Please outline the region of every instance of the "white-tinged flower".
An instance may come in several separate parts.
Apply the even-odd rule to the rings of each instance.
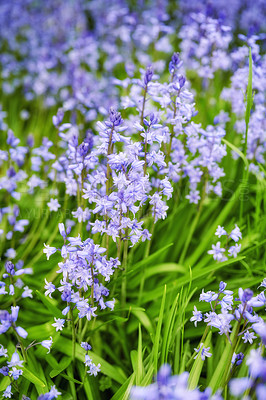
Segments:
[[[8,350],[4,348],[2,344],[0,344],[0,358],[1,356],[8,357],[7,351]]]
[[[61,206],[58,201],[59,200],[55,199],[52,198],[47,204],[51,212],[52,211],[56,211],[54,212],[58,211],[58,210]]]
[[[65,319],[55,318],[54,317],[55,323],[52,324],[52,327],[53,325],[56,329],[56,331],[60,330],[61,331],[63,329],[65,321]]]
[[[53,341],[51,336],[50,335],[50,340],[43,340],[41,343],[42,346],[48,349],[48,350],[47,354],[51,352],[50,351]]]
[[[45,253],[47,257],[47,260],[49,260],[50,256],[56,252],[58,250],[54,247],[50,247],[52,246],[46,245],[44,242],[44,245],[45,249],[43,249],[43,253]]]

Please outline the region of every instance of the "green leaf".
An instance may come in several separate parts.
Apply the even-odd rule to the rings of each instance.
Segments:
[[[135,315],[148,332],[152,334],[154,333],[154,329],[150,319],[149,317],[144,311],[136,309],[137,308],[132,308],[132,314]]]
[[[228,339],[226,345],[224,348],[222,355],[218,364],[214,372],[210,381],[209,386],[212,390],[214,394],[221,386],[225,370],[231,363],[232,346],[229,341]],[[236,333],[238,324],[236,323],[230,336],[231,342]]]
[[[42,380],[25,367],[23,369],[23,377],[31,382],[36,385],[43,387],[47,386],[46,385]]]
[[[62,318],[62,313],[55,304],[56,304],[56,302],[47,297],[38,290],[36,290],[36,293],[40,300],[51,313],[52,316],[58,318]]]
[[[204,362],[201,358],[199,352],[194,362],[191,370],[189,376],[189,381],[188,379],[189,384],[189,388],[190,390],[194,390],[198,385],[199,380],[204,363]],[[204,342],[203,346],[206,348],[207,347],[209,347],[211,340],[212,332],[209,332],[205,341]]]
[[[172,330],[174,325],[175,318],[177,310],[177,304],[179,297],[179,293],[178,293],[172,305],[171,310],[169,314],[169,316],[167,316],[166,322],[164,328],[164,333],[162,345],[162,349],[161,364],[163,364],[167,362],[167,357],[169,349],[170,342],[172,334]]]
[[[238,147],[237,147],[233,144],[226,140],[227,139],[222,138],[222,142],[224,143],[240,156],[240,157],[243,161],[247,169],[248,167],[249,169],[249,164],[247,159],[245,155],[244,156],[243,152],[238,149]]]
[[[137,362],[136,380],[136,384],[139,385],[140,385],[141,380],[142,380],[144,368],[143,366],[142,353],[142,339],[141,324],[139,324],[139,332],[138,343]]]
[[[95,364],[101,363],[101,372],[117,382],[123,384],[126,378],[125,374],[120,368],[113,366],[96,354],[90,351],[88,353],[92,359]],[[54,343],[53,347],[62,353],[70,357],[72,356],[72,341],[62,336],[61,335],[60,340]],[[84,352],[81,348],[80,345],[76,344],[76,358],[82,362],[84,362],[85,356]]]
[[[156,331],[153,348],[154,369],[155,373],[157,373],[157,369],[159,356],[159,345],[161,334],[161,330],[164,314],[164,310],[166,294],[166,286],[165,284],[163,294],[160,311],[158,320],[157,325]]]
[[[253,104],[252,85],[252,55],[251,48],[249,48],[249,74],[248,78],[247,95],[247,100],[245,118],[246,127],[245,142],[245,150],[244,152],[246,156],[247,150],[248,128],[249,124],[250,116],[251,109]]]
[[[0,391],[4,391],[10,383],[10,378],[8,377],[3,377],[5,378],[1,378],[0,387]]]
[[[135,380],[135,372],[133,372],[133,373],[123,384],[114,395],[111,399],[112,400],[128,400],[129,398],[130,392]]]
[[[82,382],[78,380],[73,378],[74,377],[69,376],[64,373],[61,373],[60,376],[71,382],[75,383],[82,384]]]
[[[60,373],[65,370],[69,365],[72,361],[72,358],[68,357],[63,357],[63,358],[60,362],[58,366],[50,372],[50,377],[53,378],[58,375],[61,374],[62,377],[64,375]]]

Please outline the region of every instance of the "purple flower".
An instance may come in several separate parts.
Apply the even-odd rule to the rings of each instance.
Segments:
[[[198,311],[196,307],[197,306],[194,306],[193,317],[191,317],[190,321],[193,322],[194,320],[194,325],[197,326],[197,322],[198,322],[202,321],[202,317],[203,319],[201,311]]]
[[[235,223],[235,227],[232,231],[229,236],[236,242],[238,242],[239,239],[242,238],[242,235],[238,226]]]
[[[87,351],[91,350],[91,347],[89,343],[85,342],[81,342],[81,347],[85,349]]]
[[[235,245],[230,247],[228,250],[229,255],[234,257],[235,258],[236,258],[241,249],[241,244],[237,244]]]
[[[19,354],[15,351],[12,356],[10,362],[7,362],[9,368],[11,368],[15,366],[17,366],[21,368],[22,368],[22,365],[24,361],[19,359]]]
[[[200,199],[199,191],[197,190],[193,190],[191,191],[190,191],[189,195],[186,195],[186,197],[189,201],[189,203],[199,204],[198,203],[198,202]]]
[[[7,386],[7,387],[3,393],[3,397],[7,398],[11,398],[13,394],[11,391],[11,385]]]
[[[250,373],[253,379],[260,377],[266,378],[266,374],[265,370],[266,366],[266,362],[262,357],[260,348],[256,349],[251,350],[246,363],[248,365]]]
[[[2,344],[0,344],[0,357],[5,356],[3,357],[8,357],[7,353],[7,349],[4,348]]]
[[[8,376],[9,374],[9,368],[7,366],[3,366],[5,367],[0,368],[0,374],[2,374],[4,376]]]
[[[61,206],[58,201],[59,200],[55,199],[52,198],[47,204],[51,212],[52,211],[58,211],[58,210]]]
[[[231,363],[234,364],[238,365],[237,366],[241,365],[242,362],[244,358],[244,354],[240,352],[239,354],[234,353],[232,359]]]
[[[221,244],[219,240],[215,246],[213,243],[212,248],[212,250],[210,250],[206,253],[213,255],[214,260],[221,261],[227,260],[226,259],[226,257],[222,254],[226,251],[225,250],[224,248],[221,248]]]
[[[5,264],[5,266],[6,272],[10,274],[10,275],[14,275],[15,273],[14,265],[11,261],[7,261]]]
[[[37,400],[51,400],[55,398],[56,398],[61,395],[61,391],[60,393],[56,388],[54,384],[52,387],[51,385],[51,389],[48,393],[40,395]]]
[[[253,330],[261,337],[261,340],[264,345],[266,345],[266,323],[262,321],[257,323],[256,323],[252,325]]]
[[[53,341],[51,336],[50,335],[50,340],[43,340],[41,343],[42,346],[48,349],[48,350],[47,354],[51,352],[50,351]]]
[[[194,349],[196,353],[198,353],[194,358],[195,360],[198,356],[199,353],[203,362],[204,361],[206,357],[211,357],[212,355],[213,354],[209,352],[210,348],[211,347],[205,348],[203,344],[204,343],[201,343],[199,349]]]
[[[9,373],[11,377],[15,380],[17,380],[18,379],[21,374],[22,376],[23,371],[18,369],[15,367],[13,367],[11,371]]]
[[[217,235],[218,237],[219,238],[224,235],[227,235],[227,233],[224,228],[225,227],[221,227],[219,224],[218,227],[215,233],[216,237]]]
[[[144,84],[146,87],[151,80],[152,80],[153,74],[153,70],[152,66],[148,66],[150,67],[147,67],[144,77]]]
[[[248,389],[252,386],[252,382],[250,378],[245,378],[245,377],[243,378],[239,378],[231,379],[229,383],[230,391],[232,395],[237,397],[241,395]]]
[[[253,291],[251,289],[247,289],[243,290],[242,288],[239,288],[238,294],[239,296],[239,300],[243,303],[245,304],[246,303],[252,299],[253,295]]]
[[[60,234],[64,239],[66,238],[66,234],[65,227],[63,223],[59,223],[59,230]]]
[[[50,247],[52,246],[46,245],[44,242],[45,249],[43,249],[43,253],[45,253],[47,257],[47,260],[49,260],[50,256],[56,252],[58,250],[54,247]]]
[[[261,286],[266,288],[266,278],[264,278],[260,286],[258,287],[262,287]]]
[[[56,322],[51,325],[54,326],[56,329],[56,331],[60,330],[61,332],[64,326],[65,320],[66,319],[54,318],[55,321]]]
[[[202,292],[200,295],[199,301],[211,302],[217,300],[218,296],[219,295],[214,292],[210,291],[209,291],[205,293],[203,289]]]
[[[253,340],[257,338],[254,334],[253,332],[249,332],[249,330],[247,330],[242,337],[242,338],[244,342],[245,343],[249,342],[251,345],[253,342]]]
[[[180,60],[179,53],[174,53],[169,64],[169,71],[172,75],[173,73],[173,72],[177,70],[182,66],[183,62]]]
[[[46,277],[45,280],[46,285],[43,287],[46,289],[45,294],[45,296],[49,295],[50,298],[52,298],[51,294],[55,291],[55,285],[50,282],[47,282]]]
[[[64,115],[64,110],[61,108],[59,108],[57,112],[57,115],[52,117],[53,125],[56,127],[60,127],[58,126],[62,123]]]

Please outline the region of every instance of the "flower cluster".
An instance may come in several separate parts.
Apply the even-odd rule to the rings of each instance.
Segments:
[[[213,18],[203,13],[191,13],[188,23],[181,28],[179,35],[182,40],[181,45],[182,55],[184,59],[184,63],[187,69],[194,70],[201,78],[208,79],[212,79],[216,70],[228,70],[231,66],[231,59],[228,50],[229,45],[232,39],[231,30],[230,26],[225,26],[221,20]]]
[[[89,238],[82,242],[80,236],[76,237],[72,237],[68,236],[69,230],[66,231],[63,223],[59,223],[60,232],[64,240],[64,244],[61,249],[45,245],[44,254],[45,252],[48,258],[57,251],[61,251],[63,261],[58,264],[59,268],[57,272],[63,275],[60,281],[60,285],[57,289],[54,284],[45,280],[45,295],[51,297],[52,293],[58,290],[65,305],[62,314],[67,315],[70,310],[78,312],[78,318],[86,317],[88,321],[94,316],[98,306],[102,310],[108,307],[113,311],[115,300],[104,300],[109,294],[109,290],[100,282],[100,278],[107,282],[109,281],[115,270],[120,264],[117,258],[108,260],[106,256],[102,255],[107,249],[101,247]],[[52,325],[58,330],[63,330],[65,319],[55,318],[55,323]]]
[[[0,24],[2,28],[1,53],[0,61],[4,92],[8,94],[13,93],[16,88],[23,87],[26,99],[30,101],[43,96],[45,106],[50,107],[58,103],[62,103],[65,110],[79,110],[86,115],[88,121],[93,120],[100,107],[106,111],[111,105],[111,101],[118,96],[111,83],[115,67],[123,62],[126,70],[134,72],[133,54],[144,63],[151,61],[147,51],[154,42],[158,51],[169,52],[172,48],[167,34],[171,33],[174,29],[166,23],[169,19],[166,2],[156,7],[150,3],[140,6],[138,12],[133,12],[127,1],[111,2],[107,3],[103,0],[91,1],[79,0],[75,2],[58,0],[49,0],[44,3],[38,1],[28,0],[25,8],[25,1],[18,1],[12,5],[10,3],[2,4],[0,10]],[[87,22],[87,13],[93,21],[93,27]],[[100,81],[97,74],[99,70],[104,71]]]
[[[260,336],[262,344],[265,344],[266,340],[265,330],[266,325],[262,318],[253,310],[256,308],[266,307],[265,289],[256,296],[254,296],[252,290],[239,288],[238,293],[238,297],[234,299],[233,291],[226,289],[227,284],[221,280],[218,293],[211,291],[205,292],[202,289],[199,300],[209,303],[211,306],[211,310],[203,315],[201,311],[197,310],[196,306],[194,306],[193,315],[190,320],[197,326],[197,323],[203,321],[210,327],[218,329],[220,335],[224,334],[229,338],[230,331],[231,333],[233,321],[237,321],[242,328],[239,333],[244,343],[252,344],[257,337],[256,334]],[[265,280],[261,284],[262,287],[266,287]],[[218,313],[218,307],[219,306],[220,310]]]
[[[239,29],[246,32],[249,36],[260,31],[265,31],[265,4],[263,0],[259,0],[255,2],[249,1],[245,1],[245,7],[243,7],[243,0],[232,0],[229,8],[227,0],[203,0],[199,2],[196,0],[191,0],[189,3],[185,0],[180,0],[180,14],[185,21],[189,18],[191,13],[200,13],[212,18],[218,18],[222,23],[226,22],[235,31]]]
[[[242,238],[242,233],[236,223],[235,227],[229,235],[224,228],[219,225],[215,233],[215,235],[219,238],[223,236],[227,237],[226,238],[226,242],[223,249],[223,247],[221,247],[221,242],[219,241],[215,244],[212,245],[212,249],[208,251],[208,254],[212,255],[214,260],[221,262],[228,260],[228,257],[232,257],[236,258],[241,249],[241,244],[238,243],[240,238],[241,240]],[[229,241],[233,239],[234,244],[229,247]]]
[[[265,162],[266,141],[265,132],[265,118],[262,117],[265,115],[265,94],[266,82],[264,73],[266,62],[265,56],[260,56],[260,48],[257,43],[259,36],[253,36],[249,38],[241,35],[241,38],[246,45],[232,53],[232,57],[238,67],[231,79],[231,87],[223,89],[221,97],[231,103],[232,110],[237,118],[235,125],[235,130],[240,136],[240,147],[243,151],[245,147],[246,126],[245,115],[246,106],[245,95],[248,81],[249,67],[247,60],[248,48],[251,48],[252,56],[252,77],[253,103],[252,111],[250,117],[249,126],[247,134],[247,144],[246,155],[249,162],[249,171],[254,174],[260,177],[264,177],[264,173],[259,165]],[[233,152],[234,158],[239,158],[238,154]]]
[[[86,371],[89,375],[97,376],[98,372],[100,372],[100,368],[101,366],[98,362],[98,365],[94,364],[91,358],[88,353],[89,350],[91,350],[91,346],[86,342],[82,342],[80,346],[86,350],[85,360],[84,363],[85,363]],[[88,368],[89,366],[89,370]]]
[[[164,364],[166,365],[161,366],[156,378],[156,382],[153,383],[146,387],[133,387],[131,391],[130,398],[132,400],[175,400],[192,399],[199,400],[203,399],[210,400],[223,400],[222,396],[218,393],[212,395],[211,389],[207,388],[203,393],[198,389],[190,390],[188,382],[189,374],[188,372],[184,372],[180,375],[171,376],[171,368],[168,364]]]
[[[239,398],[243,398],[245,392],[256,393],[256,398],[259,400],[265,399],[266,395],[266,359],[262,355],[261,349],[259,348],[257,349],[252,349],[246,361],[249,371],[249,376],[245,377],[232,379],[229,383],[230,391],[235,397]]]

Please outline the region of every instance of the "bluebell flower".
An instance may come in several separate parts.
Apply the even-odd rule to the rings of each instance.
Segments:
[[[266,289],[266,279],[265,277],[259,287],[265,287]]]
[[[225,261],[227,258],[222,254],[226,251],[225,250],[224,248],[221,248],[221,242],[218,241],[216,245],[212,245],[212,250],[208,250],[208,252],[206,253],[213,255],[214,260],[221,261]]]
[[[229,236],[236,242],[238,242],[241,237],[242,239],[242,235],[238,226],[235,223],[235,227],[231,232]]]
[[[91,350],[91,347],[89,343],[85,342],[81,342],[81,347],[85,349],[87,351]]]
[[[4,348],[2,344],[0,344],[0,357],[5,356],[3,357],[8,357],[7,353],[7,349]]]
[[[6,250],[5,254],[4,254],[6,258],[14,259],[16,256],[16,251],[12,248],[10,248]]]
[[[177,70],[182,66],[183,62],[180,58],[179,55],[179,53],[174,53],[169,64],[169,71],[172,75],[173,73],[173,72]]]
[[[46,245],[44,242],[44,245],[45,249],[43,249],[43,253],[45,253],[47,257],[47,260],[49,260],[50,256],[56,252],[58,250],[54,247],[50,247],[52,246]]]
[[[254,334],[255,333],[248,331],[250,330],[247,330],[242,337],[242,338],[244,342],[245,343],[249,342],[251,345],[253,342],[253,340],[257,338]]]
[[[48,349],[48,350],[47,354],[51,352],[50,351],[53,341],[51,336],[50,335],[50,340],[43,340],[41,343],[42,346]]]
[[[263,344],[266,345],[266,323],[264,321],[260,321],[260,322],[255,323],[252,325],[252,329],[259,335]]]
[[[144,77],[144,84],[146,87],[151,80],[152,80],[153,74],[153,68],[154,67],[151,66],[147,67]]]
[[[218,237],[219,238],[224,235],[227,235],[227,233],[224,228],[225,227],[221,227],[219,224],[218,227],[215,233],[216,237],[217,235]]]
[[[15,367],[13,367],[12,370],[9,371],[9,375],[15,380],[16,380],[20,377],[19,376],[23,374],[23,371],[19,369],[18,369]]]
[[[52,298],[51,294],[56,290],[55,285],[50,282],[47,282],[46,277],[45,280],[45,284],[44,288],[46,289],[45,294],[46,297],[47,295],[51,298]]]
[[[19,308],[21,308],[18,306],[11,306],[11,316],[6,310],[0,311],[0,323],[1,321],[0,329],[0,333],[4,333],[12,326],[16,331],[18,335],[24,338],[26,338],[28,334],[25,329],[19,326],[16,326],[16,322],[18,317]]]
[[[65,319],[55,318],[54,317],[55,322],[51,325],[54,326],[56,329],[56,331],[60,330],[61,331],[63,329],[65,321]]]
[[[85,356],[85,362],[84,360],[85,366],[89,367],[88,371],[86,372],[90,375],[98,376],[97,375],[99,371],[100,373],[100,369],[101,365],[99,364],[96,366],[93,362],[89,355],[87,353]]]
[[[218,296],[219,295],[212,291],[209,291],[205,293],[203,289],[202,292],[200,295],[199,301],[211,302],[217,300]]]
[[[0,368],[0,373],[4,376],[8,376],[9,374],[9,368],[6,366],[2,366],[4,367]]]
[[[40,395],[37,400],[51,400],[55,398],[56,398],[61,395],[61,391],[60,393],[56,388],[55,385],[53,385],[48,393]]]
[[[59,200],[55,199],[51,198],[49,202],[47,204],[51,212],[52,211],[58,211],[58,210],[61,206],[58,201]]]
[[[210,347],[205,348],[203,343],[201,343],[199,349],[194,349],[196,353],[199,353],[193,358],[195,359],[197,358],[199,354],[200,354],[202,361],[204,361],[206,357],[211,357],[212,355],[213,354],[209,352],[210,348]]]
[[[248,302],[252,299],[253,295],[253,291],[249,289],[242,290],[244,289],[240,288],[239,289],[238,293],[239,297],[239,300],[244,304]]]
[[[202,321],[203,317],[201,311],[197,310],[196,306],[194,306],[193,317],[190,318],[191,323],[192,322],[194,321],[194,325],[197,326],[197,322],[198,322]]]
[[[59,231],[61,236],[65,239],[66,237],[66,232],[65,227],[63,223],[59,223]]]
[[[15,273],[14,265],[11,261],[7,261],[5,264],[5,268],[7,273],[11,275],[14,275]]]
[[[241,352],[237,354],[235,353],[233,354],[231,362],[232,364],[236,364],[237,366],[241,365],[242,362],[244,358],[244,354]]]
[[[246,377],[242,378],[231,379],[229,383],[230,391],[232,394],[232,395],[237,397],[241,395],[248,389],[252,386],[252,382],[250,378]]]
[[[18,366],[18,367],[22,368],[22,363],[23,365],[24,360],[20,360],[19,354],[18,354],[16,350],[12,355],[11,359],[12,360],[7,362],[8,367],[10,368]]]
[[[237,244],[233,246],[232,246],[228,249],[228,253],[229,255],[234,257],[235,258],[236,258],[241,249],[241,244]]]
[[[7,386],[7,387],[3,393],[3,397],[6,398],[11,398],[13,394],[11,390],[11,385]]]

